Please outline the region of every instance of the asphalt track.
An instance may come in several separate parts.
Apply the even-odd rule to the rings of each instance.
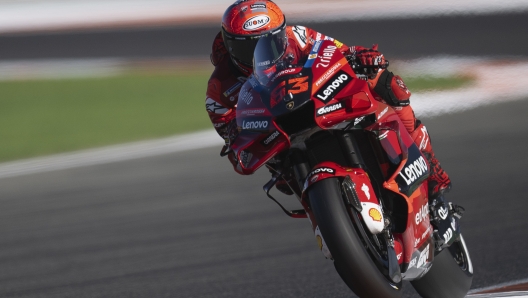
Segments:
[[[350,292],[335,272],[331,263],[319,252],[308,222],[302,219],[289,219],[260,190],[269,177],[265,170],[248,177],[236,175],[226,160],[218,156],[219,147],[100,165],[0,179],[0,297],[351,297]],[[462,228],[473,259],[476,274],[473,283],[473,289],[528,278],[527,200],[528,130],[528,99],[430,119],[423,119],[431,134],[437,155],[453,180],[454,189],[448,198],[466,207]],[[166,37],[167,48],[160,52],[141,50],[158,48],[143,45],[140,38],[129,38],[120,34],[128,46],[122,48],[119,41],[115,51],[96,51],[100,47],[111,47],[113,38],[95,48],[81,42],[74,43],[76,47],[46,53],[46,41],[34,42],[34,36],[0,36],[0,58],[15,59],[85,56],[88,52],[97,57],[107,55],[128,57],[174,55],[172,40]],[[439,47],[421,34],[406,39],[410,44],[401,44],[414,51],[413,44],[427,47],[414,55],[450,53],[499,56],[526,55],[528,42],[509,31],[477,35],[474,42],[443,44]],[[445,36],[426,19],[420,29],[414,23],[409,30],[435,29],[439,39],[464,40],[461,35]],[[417,297],[412,288],[406,283],[405,297]],[[512,24],[497,23],[491,20],[481,22],[513,28]],[[399,56],[398,45],[391,48],[386,48]],[[284,197],[294,208],[296,199]],[[518,22],[526,22],[526,15],[520,15]],[[525,27],[515,29],[526,36]],[[491,40],[500,41],[481,48]],[[84,35],[71,33],[71,39]],[[127,47],[135,42],[137,49]],[[20,47],[18,37],[25,46]],[[365,37],[365,45],[371,42]]]
[[[0,179],[0,296],[5,297],[350,297],[350,292],[335,273],[332,264],[319,252],[307,219],[289,219],[260,189],[269,176],[264,170],[252,176],[239,176],[232,171],[226,160],[218,156],[219,147],[181,153],[18,177]],[[474,289],[514,280],[528,278],[527,257],[528,238],[524,236],[528,227],[526,190],[528,156],[526,138],[528,134],[528,99],[478,109],[464,113],[425,120],[433,139],[437,155],[454,181],[454,189],[448,197],[467,208],[462,222],[464,234],[472,256],[475,268]],[[407,283],[406,297],[417,297]],[[293,198],[285,197],[292,207],[297,205]]]
[[[488,15],[448,16],[405,19],[349,21],[322,23],[302,23],[339,40],[346,44],[370,46],[375,43],[380,44],[380,49],[388,58],[411,58],[436,55],[523,57],[528,56],[528,12]],[[136,58],[209,56],[212,40],[219,31],[220,17],[217,24],[197,26],[126,28],[35,33],[22,33],[0,34],[0,60],[74,58],[96,58],[107,57]]]

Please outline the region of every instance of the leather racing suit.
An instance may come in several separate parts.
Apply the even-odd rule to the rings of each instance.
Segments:
[[[251,69],[236,65],[227,52],[220,31],[214,39],[211,56],[211,60],[215,68],[209,80],[206,95],[206,109],[214,127],[218,133],[228,144],[232,133],[236,130],[236,106],[238,99],[238,92],[245,81],[251,73]],[[410,105],[410,92],[401,78],[385,69],[378,72],[373,77],[369,77],[368,83],[371,90],[376,99],[392,106],[406,128],[421,151],[427,156],[430,163],[432,172],[429,179],[430,198],[451,185],[449,178],[440,166],[432,150],[430,138],[426,129],[420,121],[416,119],[413,110]],[[286,33],[288,40],[288,49],[297,61],[309,55],[311,49],[316,41],[326,39],[332,41],[344,55],[351,55],[373,50],[359,46],[347,46],[334,39],[309,28],[301,26],[286,26]],[[236,169],[236,160],[232,153],[228,158]]]

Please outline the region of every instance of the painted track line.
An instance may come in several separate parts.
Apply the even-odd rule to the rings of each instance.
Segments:
[[[0,164],[0,179],[4,178],[44,172],[109,163],[159,155],[211,147],[216,146],[220,147],[224,142],[213,129],[190,134],[177,136],[155,140],[138,142],[101,148],[86,150],[70,153],[58,154],[53,156],[34,158]]]

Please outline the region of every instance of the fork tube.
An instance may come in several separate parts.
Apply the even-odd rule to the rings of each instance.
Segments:
[[[292,164],[293,171],[296,181],[298,184],[300,190],[302,190],[303,189],[305,180],[310,170],[310,166],[306,158],[304,158],[303,152],[299,150],[292,150],[290,157],[290,160]]]
[[[348,132],[339,135],[339,139],[342,147],[344,151],[346,160],[352,167],[365,168],[365,166],[358,147],[357,142],[352,133]]]

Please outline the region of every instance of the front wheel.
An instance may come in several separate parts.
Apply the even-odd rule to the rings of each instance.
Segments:
[[[444,249],[441,253],[435,256],[432,267],[426,275],[418,280],[411,281],[411,283],[418,293],[425,298],[460,298],[465,297],[471,286],[473,275],[473,267],[466,244],[462,235],[460,235],[460,239],[452,244],[449,248]]]
[[[371,255],[367,250],[369,239],[362,239],[356,230],[363,227],[355,227],[350,217],[349,211],[356,212],[347,208],[343,200],[339,178],[328,178],[313,185],[308,191],[310,205],[320,230],[333,258],[336,269],[343,280],[355,294],[361,297],[377,297],[394,298],[401,297],[401,282],[394,283],[381,273],[379,267],[375,264]]]

